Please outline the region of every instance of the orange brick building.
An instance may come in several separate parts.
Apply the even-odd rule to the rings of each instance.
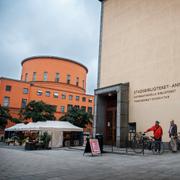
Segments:
[[[18,118],[19,116],[18,114],[20,109],[26,106],[30,101],[34,100],[39,101],[41,100],[48,104],[56,106],[56,111],[55,115],[58,120],[66,111],[73,106],[83,109],[93,114],[94,100],[94,96],[86,94],[86,80],[88,69],[83,65],[79,63],[72,60],[58,57],[48,56],[35,56],[33,57],[27,58],[22,61],[22,67],[21,80],[10,79],[4,77],[0,77],[0,105],[8,107],[12,116]]]

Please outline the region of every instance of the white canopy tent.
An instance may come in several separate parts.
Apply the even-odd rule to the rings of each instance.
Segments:
[[[25,125],[24,123],[20,123],[18,124],[17,124],[11,127],[5,129],[5,131],[19,131],[19,129]]]
[[[52,135],[52,139],[50,143],[51,147],[61,147],[63,144],[63,132],[83,132],[83,128],[80,128],[68,122],[64,121],[44,121],[42,122],[31,122],[27,124],[22,123],[18,124],[15,125],[9,128],[6,128],[5,131],[40,131],[44,132],[47,131],[48,133]]]

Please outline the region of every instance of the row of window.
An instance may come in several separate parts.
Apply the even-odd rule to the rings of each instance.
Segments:
[[[10,103],[10,97],[5,96],[3,100],[3,106],[5,107],[9,107]],[[27,104],[27,99],[22,99],[21,104],[21,108],[25,108]]]
[[[51,96],[51,92],[49,91],[45,91],[45,95],[46,97],[50,97]],[[54,98],[58,98],[59,97],[59,93],[58,92],[54,92],[53,95]],[[42,90],[38,90],[37,93],[38,96],[42,96],[43,94]],[[61,99],[66,99],[66,93],[62,93],[61,95]],[[69,100],[73,100],[73,95],[69,95],[68,98]],[[80,100],[80,96],[75,96],[75,100],[78,101]],[[86,97],[82,97],[82,102],[86,102]],[[92,99],[88,99],[88,102],[91,103],[92,103]]]
[[[80,109],[80,108],[85,111],[88,110],[86,111],[92,114],[92,107],[88,107],[86,110],[86,106],[82,106],[80,107],[79,105],[75,105],[74,107],[78,109]],[[8,107],[9,107],[10,101],[10,97],[5,96],[3,100],[3,106]],[[25,108],[27,104],[27,99],[22,99],[21,104],[21,108]],[[64,113],[65,111],[65,106],[60,106],[60,112]],[[67,106],[67,111],[68,111],[74,106],[70,104],[69,104]],[[57,110],[57,105],[56,107],[56,112]]]
[[[5,90],[5,91],[10,92],[12,90],[12,86],[10,85],[6,85]],[[23,94],[28,94],[29,93],[29,89],[27,88],[23,88]]]
[[[88,107],[86,110],[86,106],[82,106],[80,107],[79,105],[75,105],[74,107],[78,109],[80,109],[80,108],[86,112],[86,111],[90,113],[91,115],[92,113],[92,107]],[[71,110],[73,106],[73,105],[72,104],[68,104],[67,107],[67,111]],[[63,107],[65,106],[60,106]],[[62,113],[62,108],[61,111]]]
[[[71,84],[71,75],[69,74],[67,74],[66,79],[67,84]],[[60,73],[56,73],[55,76],[55,80],[54,78],[55,82],[59,82],[60,80]],[[43,77],[43,81],[47,81],[48,79],[48,72],[44,72]],[[37,77],[36,79],[37,76],[37,73],[35,72],[33,72],[33,74],[32,81],[36,81]],[[75,82],[76,86],[79,86],[79,77],[76,77],[76,81]],[[25,80],[27,83],[28,79],[28,73],[25,73]],[[82,82],[83,88],[85,88],[85,82],[83,79]]]
[[[42,96],[43,94],[42,90],[38,89],[40,90],[37,90],[37,96]],[[29,93],[29,89],[27,88],[23,88],[23,92],[24,94],[28,94]],[[51,92],[49,91],[45,91],[45,95],[46,97],[50,97],[51,96]],[[58,92],[54,92],[53,95],[54,98],[58,98],[59,97],[59,93]],[[6,85],[6,91],[9,91],[10,92],[12,88],[10,85]],[[66,93],[62,93],[61,96],[62,99],[66,99]],[[79,101],[80,100],[80,96],[75,96],[76,101]],[[73,95],[69,95],[68,99],[71,100],[73,100]],[[82,97],[82,102],[86,102],[86,97]],[[92,103],[92,99],[88,99],[88,102],[91,103]]]

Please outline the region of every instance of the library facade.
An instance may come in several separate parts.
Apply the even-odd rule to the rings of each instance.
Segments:
[[[101,24],[99,53],[98,76],[98,86],[95,92],[95,104],[94,127],[94,133],[103,133],[105,144],[113,143],[117,145],[121,145],[127,137],[129,129],[133,128],[137,132],[143,132],[153,125],[156,120],[158,120],[163,129],[163,141],[169,141],[168,133],[170,121],[174,120],[178,127],[180,127],[180,113],[179,109],[180,105],[180,37],[180,0],[153,0],[149,1],[145,0],[101,0]]]

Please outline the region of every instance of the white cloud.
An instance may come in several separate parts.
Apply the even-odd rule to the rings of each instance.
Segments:
[[[89,71],[87,83],[87,89],[88,89],[87,93],[91,93],[92,94],[94,93],[94,89],[98,88],[97,87],[96,84],[97,86],[97,74],[98,64],[97,59],[92,59],[92,61],[91,59],[87,65]]]

